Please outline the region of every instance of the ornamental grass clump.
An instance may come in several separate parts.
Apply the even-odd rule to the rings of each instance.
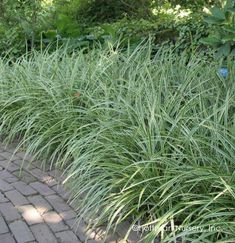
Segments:
[[[206,56],[194,53],[189,57],[187,53],[176,54],[173,49],[162,48],[153,56],[150,45],[145,45],[132,51],[121,52],[116,49],[95,49],[85,54],[81,51],[68,56],[65,51],[59,50],[51,54],[34,52],[31,57],[23,57],[9,66],[4,59],[0,63],[0,109],[1,133],[7,143],[19,139],[19,147],[27,148],[27,153],[32,154],[41,160],[65,171],[67,176],[66,182],[71,189],[74,201],[79,207],[80,217],[91,219],[94,227],[105,224],[108,230],[114,230],[122,221],[130,221],[130,228],[128,233],[132,232],[132,225],[138,225],[139,233],[149,225],[152,229],[143,233],[144,242],[149,242],[160,237],[162,242],[173,242],[177,239],[181,239],[185,242],[235,242],[235,237],[235,126],[234,122],[235,106],[235,63],[229,63],[229,77],[223,78],[217,71],[221,64],[217,61],[208,61]]]

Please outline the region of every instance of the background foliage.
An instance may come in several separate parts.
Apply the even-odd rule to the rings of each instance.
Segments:
[[[147,18],[151,16],[151,0],[137,0],[139,1],[131,0],[124,0],[120,1],[110,0],[74,0],[70,1],[58,0],[56,2],[59,9],[66,14],[72,14],[73,17],[79,21],[81,18],[87,22],[101,22],[114,21],[120,19],[124,17],[134,17],[141,18],[139,17]]]
[[[201,42],[205,44],[209,45],[217,49],[217,57],[221,58],[222,57],[235,56],[235,0],[228,0],[225,5],[221,8],[217,7],[212,8],[210,12],[205,18],[205,22],[209,25],[210,29],[210,33],[208,37],[203,39],[202,40]]]
[[[47,48],[54,49],[61,45],[70,45],[71,49],[89,47],[98,41],[101,43],[114,42],[122,37],[124,43],[130,42],[134,45],[136,45],[145,38],[151,36],[155,39],[154,43],[158,44],[166,41],[173,43],[179,40],[182,44],[182,48],[198,43],[199,37],[208,35],[204,22],[203,24],[201,11],[203,7],[213,5],[215,1],[177,1],[125,0],[121,1],[109,0],[57,0],[51,1],[47,0],[3,0],[0,4],[1,13],[0,16],[0,46],[1,56],[12,56],[17,57],[35,48],[39,50]],[[196,8],[198,13],[194,13]]]

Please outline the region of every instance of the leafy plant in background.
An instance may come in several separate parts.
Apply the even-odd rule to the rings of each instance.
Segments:
[[[199,39],[207,33],[200,14],[191,14],[188,10],[186,15],[180,16],[186,13],[180,7],[171,12],[162,12],[158,11],[155,15],[150,18],[141,18],[141,13],[138,18],[127,16],[118,13],[118,17],[112,11],[108,11],[109,14],[113,14],[113,19],[104,12],[109,8],[119,9],[119,3],[110,1],[106,3],[106,10],[102,10],[102,8],[97,9],[96,13],[87,11],[85,11],[87,17],[84,17],[84,9],[89,8],[93,9],[97,5],[97,1],[74,0],[67,2],[63,0],[56,0],[55,4],[56,8],[56,20],[55,22],[54,41],[56,34],[59,34],[64,42],[68,41],[73,48],[82,47],[93,46],[93,44],[98,42],[102,44],[112,43],[113,44],[118,40],[122,40],[122,45],[125,46],[130,45],[134,47],[138,45],[142,40],[151,36],[154,40],[154,44],[160,44],[164,42],[174,42],[179,41],[181,50],[187,48],[191,45],[199,45]],[[152,9],[153,7],[164,3],[160,1],[150,1]],[[102,18],[96,19],[95,15],[99,16],[102,12]],[[163,8],[171,7],[171,5],[164,4]],[[149,7],[144,0],[141,4],[145,3]],[[104,5],[105,1],[102,2]],[[99,22],[94,22],[95,20]]]
[[[212,47],[216,49],[217,51],[217,57],[219,58],[223,57],[224,58],[230,56],[228,55],[235,56],[235,0],[228,0],[225,5],[221,8],[217,7],[212,8],[209,15],[205,17],[205,22],[208,23],[212,30],[208,37],[201,40],[202,43]]]
[[[196,47],[201,45],[199,41],[202,37],[206,36],[207,32],[207,28],[203,21],[201,16],[197,14],[192,14],[177,21],[176,22],[174,16],[166,17],[164,14],[164,21],[162,21],[162,18],[158,18],[151,20],[142,19],[136,20],[130,20],[125,18],[121,20],[117,21],[113,23],[108,23],[102,24],[95,26],[86,28],[84,38],[85,36],[91,41],[98,41],[104,44],[106,40],[107,41],[114,43],[118,40],[122,40],[123,45],[129,43],[133,46],[137,46],[140,42],[147,38],[151,37],[154,45],[158,45],[164,43],[177,43],[181,51],[188,48],[193,46]]]
[[[25,53],[25,52],[41,45],[41,32],[50,28],[51,22],[50,15],[51,15],[49,7],[41,0],[2,0],[0,6],[1,11],[0,18],[0,50],[2,56],[6,55],[10,55],[19,56]]]
[[[149,18],[151,15],[151,0],[124,0],[120,1],[112,0],[73,0],[69,1],[63,0],[56,0],[55,2],[57,6],[58,12],[61,12],[67,15],[73,16],[79,23],[84,21],[88,23],[94,23],[113,22],[120,19],[124,17],[139,18]]]
[[[8,26],[4,25],[5,24],[0,24],[0,50],[1,56],[18,56],[25,52],[25,39],[23,35],[22,36],[22,31],[20,27],[18,26],[12,26],[9,30]]]
[[[160,6],[163,9],[174,8],[176,4],[180,4],[184,7],[190,7],[193,1],[161,1],[141,0],[137,1],[131,0],[120,1],[74,0],[69,1],[63,0],[54,0],[52,5],[48,5],[42,0],[2,0],[0,3],[0,48],[1,56],[19,56],[34,48],[38,49],[44,49],[49,46],[52,51],[62,45],[69,45],[69,50],[95,46],[97,42],[106,45],[108,42],[113,44],[121,38],[123,46],[131,45],[136,46],[145,38],[152,36],[154,40],[154,44],[160,44],[164,42],[173,42],[177,41],[181,43],[180,47],[182,50],[192,45],[198,45],[198,39],[202,37],[207,32],[198,17],[190,16],[179,17],[180,12],[178,8],[170,12],[162,12],[152,13],[153,9]],[[202,0],[199,4],[204,5],[211,4],[211,2]],[[57,45],[53,45],[54,41]]]

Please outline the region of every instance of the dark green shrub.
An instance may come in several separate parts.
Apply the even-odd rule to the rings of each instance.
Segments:
[[[59,12],[72,16],[79,21],[84,20],[87,22],[111,22],[120,19],[124,17],[138,17],[145,18],[151,16],[151,0],[125,0],[121,1],[111,0],[75,0],[69,1],[61,0],[57,0],[56,3]]]

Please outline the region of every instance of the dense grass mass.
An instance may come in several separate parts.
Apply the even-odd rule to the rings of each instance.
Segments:
[[[77,201],[82,217],[90,217],[95,225],[108,223],[108,228],[115,228],[121,221],[129,220],[132,224],[155,225],[154,229],[143,235],[145,242],[151,242],[156,236],[162,236],[161,242],[170,242],[180,237],[191,242],[235,242],[235,126],[234,122],[235,106],[235,67],[233,63],[229,63],[230,75],[226,80],[218,75],[219,63],[208,60],[198,54],[192,54],[190,58],[185,54],[178,55],[171,49],[162,48],[154,57],[151,53],[151,48],[147,45],[132,52],[120,52],[111,48],[106,50],[94,50],[85,55],[82,51],[69,56],[62,51],[58,51],[52,54],[36,53],[29,58],[23,57],[17,62],[9,65],[2,59],[0,63],[0,109],[1,133],[8,142],[20,137],[20,146],[27,147],[27,152],[66,171],[69,175],[67,181]],[[202,230],[190,230],[194,225]],[[174,230],[163,230],[170,225]],[[174,226],[185,227],[180,229]]]

